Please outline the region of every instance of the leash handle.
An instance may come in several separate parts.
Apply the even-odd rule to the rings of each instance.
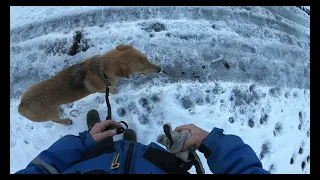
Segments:
[[[125,132],[125,131],[128,127],[127,123],[123,122],[125,121],[121,121],[118,123],[123,124],[127,127],[125,128],[123,127],[117,128],[116,132],[117,130],[117,134],[121,134],[121,133]],[[110,126],[106,128],[105,131],[115,129],[111,126]]]

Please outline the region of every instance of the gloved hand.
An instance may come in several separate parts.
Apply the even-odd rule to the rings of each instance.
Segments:
[[[188,124],[190,125],[184,125],[176,127],[174,131],[181,132],[187,130],[191,133],[191,137],[185,142],[183,147],[182,150],[183,151],[189,148],[190,147],[195,147],[199,148],[204,139],[210,134],[206,131],[198,127],[193,124]]]
[[[181,132],[173,131],[172,130],[171,124],[168,123],[163,126],[165,134],[162,134],[157,137],[157,142],[158,142],[165,146],[169,152],[175,154],[175,156],[179,158],[183,161],[188,163],[189,162],[190,162],[196,166],[197,173],[200,174],[204,174],[204,170],[202,166],[202,164],[199,157],[196,153],[195,151],[197,147],[195,146],[188,147],[188,149],[184,151],[182,151],[185,141],[187,141],[191,136],[191,134],[187,129],[179,131]]]
[[[188,159],[189,155],[189,151],[181,151],[183,147],[184,143],[191,135],[188,130],[184,130],[180,132],[172,131],[172,129],[171,124],[168,123],[164,125],[164,130],[166,125],[167,126],[168,126],[169,133],[169,137],[165,134],[162,134],[157,137],[157,142],[161,143],[162,145],[166,146],[167,150],[172,153],[185,162],[189,162],[192,161]],[[169,138],[172,138],[172,140],[171,142]]]

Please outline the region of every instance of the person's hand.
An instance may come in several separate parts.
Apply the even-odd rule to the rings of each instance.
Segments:
[[[96,142],[100,142],[106,138],[112,136],[116,135],[116,130],[113,130],[115,129],[105,131],[106,128],[110,126],[112,126],[114,128],[120,128],[121,126],[118,122],[111,120],[106,120],[99,123],[96,123],[89,132],[92,137]]]
[[[188,124],[190,125],[184,125],[176,127],[174,131],[180,132],[185,129],[189,131],[191,133],[191,137],[187,139],[184,143],[182,150],[183,151],[187,150],[189,147],[196,146],[198,148],[201,144],[203,140],[207,137],[209,133],[206,131],[198,127],[193,124]]]

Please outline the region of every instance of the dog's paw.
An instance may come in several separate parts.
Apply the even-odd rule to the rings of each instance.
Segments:
[[[109,92],[112,94],[116,94],[120,91],[116,88],[111,88]]]
[[[69,125],[73,124],[73,121],[67,118],[68,119],[64,119],[63,122],[64,125]]]

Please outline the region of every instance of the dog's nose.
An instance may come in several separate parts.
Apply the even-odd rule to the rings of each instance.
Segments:
[[[162,69],[157,73],[167,74],[167,72],[166,72]]]
[[[162,70],[162,68],[158,67],[157,68],[157,73],[160,73]]]

